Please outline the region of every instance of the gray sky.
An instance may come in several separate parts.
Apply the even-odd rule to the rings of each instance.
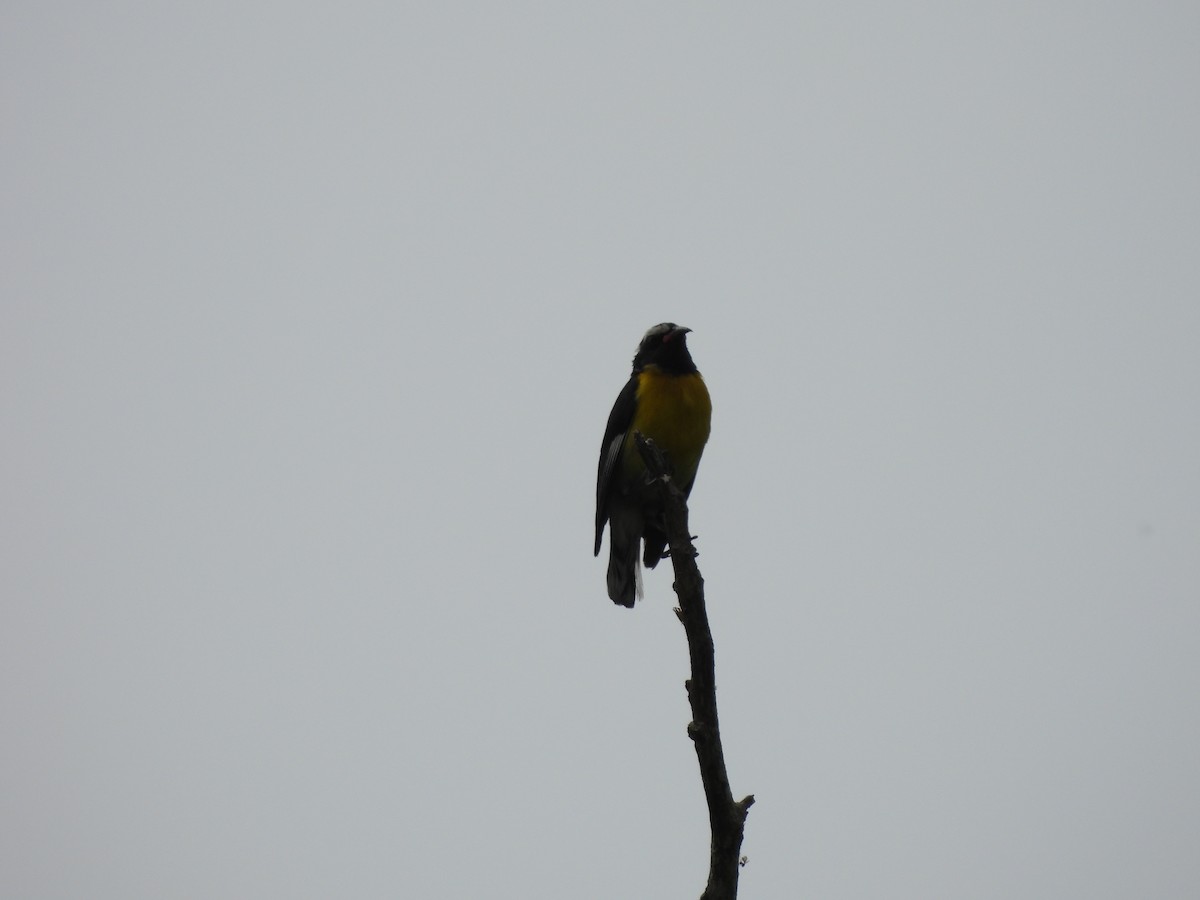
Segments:
[[[825,4],[168,4],[6,3],[0,37],[3,94],[0,544],[0,896],[18,898],[697,897],[707,868],[707,821],[686,722],[686,652],[666,568],[647,577],[648,599],[631,613],[610,604],[591,548],[595,465],[604,423],[643,330],[664,319],[684,323],[714,399],[714,431],[691,504],[716,642],[721,711],[733,790],[758,795],[747,826],[744,898],[1186,898],[1200,895],[1200,352],[1200,13],[1189,3]]]

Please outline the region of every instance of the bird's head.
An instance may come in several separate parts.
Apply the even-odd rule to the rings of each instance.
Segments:
[[[654,326],[647,331],[641,341],[633,361],[633,372],[641,371],[649,366],[653,366],[668,374],[684,374],[695,372],[696,369],[686,345],[686,335],[692,329],[666,321]]]

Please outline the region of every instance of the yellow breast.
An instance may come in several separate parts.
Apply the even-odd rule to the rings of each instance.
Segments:
[[[625,456],[627,463],[642,464],[633,441],[633,432],[638,431],[653,440],[668,453],[680,480],[688,482],[693,478],[710,431],[711,417],[711,400],[705,384],[699,373],[683,375],[668,375],[651,366],[639,373],[635,415],[626,441]]]

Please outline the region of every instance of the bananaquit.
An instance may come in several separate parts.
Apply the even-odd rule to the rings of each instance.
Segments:
[[[710,432],[711,402],[707,388],[687,349],[685,337],[691,329],[664,322],[647,330],[633,360],[632,375],[612,407],[600,452],[597,483],[595,555],[599,555],[605,523],[610,523],[610,559],[607,572],[608,595],[614,603],[631,608],[642,593],[638,560],[640,545],[644,542],[643,560],[647,568],[654,568],[663,556],[667,541],[663,529],[661,504],[655,503],[645,468],[633,438],[636,431],[653,440],[666,454],[674,469],[676,482],[687,496],[692,488],[701,456]]]

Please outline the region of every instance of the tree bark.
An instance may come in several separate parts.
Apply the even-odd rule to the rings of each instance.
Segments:
[[[689,647],[691,677],[685,684],[692,715],[687,731],[694,744],[707,802],[711,833],[709,878],[701,900],[736,900],[745,820],[755,797],[749,795],[737,802],[733,798],[727,773],[719,727],[715,688],[714,645],[705,607],[703,580],[695,560],[697,554],[690,535],[686,497],[671,479],[670,465],[661,450],[639,433],[635,437],[639,451],[662,499],[665,525],[675,577],[674,586],[680,605],[676,612],[684,627]]]

